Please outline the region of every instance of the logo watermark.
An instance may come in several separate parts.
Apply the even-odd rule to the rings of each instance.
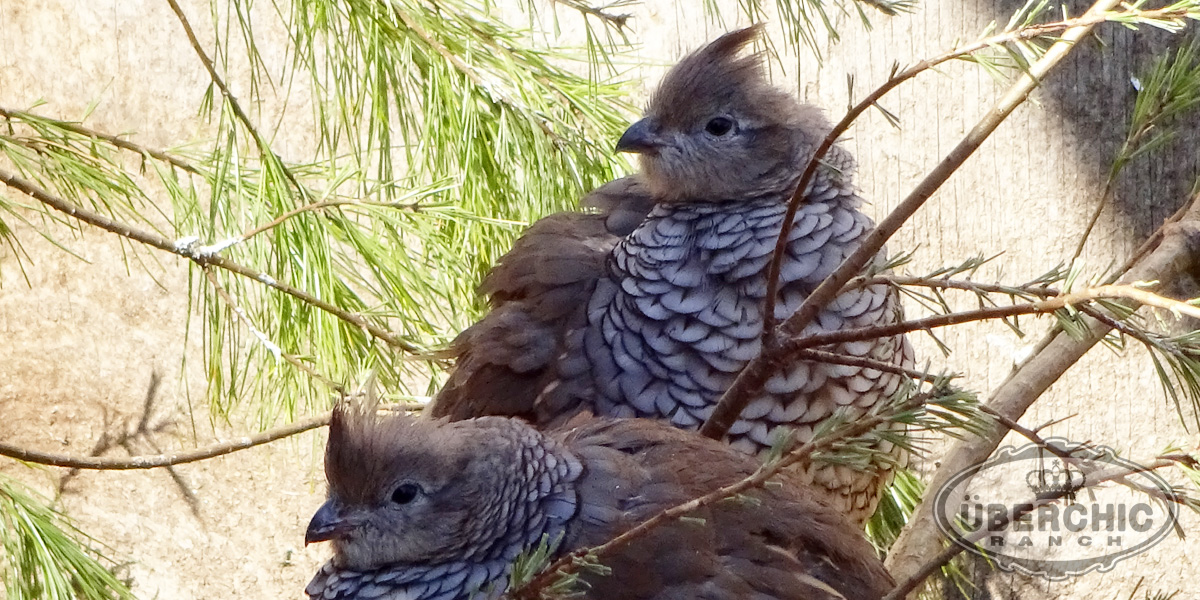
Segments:
[[[1053,451],[1032,444],[1018,448],[1006,445],[991,458],[956,475],[934,495],[937,525],[954,543],[994,561],[1001,569],[1056,579],[1112,568],[1118,561],[1146,550],[1167,535],[1176,524],[1177,510],[1171,486],[1157,474],[1119,456],[1109,447],[1075,444],[1059,437],[1045,440]],[[1119,476],[1124,483],[1112,481]]]

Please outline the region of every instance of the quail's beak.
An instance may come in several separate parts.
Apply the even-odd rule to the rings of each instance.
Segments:
[[[632,125],[625,131],[616,144],[615,150],[619,152],[640,153],[652,153],[665,144],[657,133],[657,128],[649,118],[643,118]]]
[[[305,540],[306,545],[318,542],[329,541],[343,536],[349,532],[352,526],[339,512],[332,501],[326,501],[318,510],[311,520],[306,531]]]

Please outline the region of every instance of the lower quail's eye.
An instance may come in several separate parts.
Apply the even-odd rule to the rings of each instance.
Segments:
[[[732,130],[734,124],[731,119],[723,117],[717,117],[710,120],[705,127],[705,131],[714,136],[722,136],[728,133]]]
[[[403,505],[412,502],[422,490],[417,484],[407,482],[398,486],[393,493],[391,499],[394,503]]]

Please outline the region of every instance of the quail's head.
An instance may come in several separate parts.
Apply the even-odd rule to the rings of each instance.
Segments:
[[[487,561],[503,557],[509,560],[574,514],[575,493],[568,485],[580,470],[573,458],[555,460],[556,446],[526,425],[515,420],[488,418],[453,423],[395,415],[377,415],[375,411],[342,403],[334,411],[324,465],[329,487],[327,500],[313,517],[306,532],[306,542],[331,541],[334,551],[333,563],[340,568],[363,571],[395,566]]]
[[[763,72],[761,55],[743,51],[761,32],[757,26],[728,33],[688,56],[669,71],[650,100],[644,118],[630,126],[617,143],[616,150],[637,153],[645,178],[655,196],[662,201],[723,201],[744,199],[766,194],[789,192],[804,162],[829,128],[817,108],[800,104],[792,95],[771,85]]]

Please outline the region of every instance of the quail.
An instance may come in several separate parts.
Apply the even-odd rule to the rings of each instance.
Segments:
[[[485,417],[451,422],[376,411],[344,402],[334,409],[325,459],[329,495],[307,526],[306,543],[330,541],[334,553],[305,589],[313,600],[439,600],[496,599],[508,590],[513,560],[546,543],[551,557],[603,543],[668,508],[744,478],[759,466],[754,458],[727,445],[653,420],[578,418],[566,426],[543,432],[513,417]],[[878,599],[894,585],[871,545],[843,515],[815,499],[803,483],[785,481],[791,475],[783,472],[784,485],[768,485],[700,508],[686,519],[668,520],[613,552],[596,557],[608,571],[584,570],[578,590],[585,598],[665,600],[670,598],[856,600]]]
[[[430,412],[460,418],[490,414],[518,415],[544,427],[561,423],[582,412],[605,416],[656,418],[684,429],[699,429],[742,368],[760,353],[768,269],[789,200],[808,161],[830,128],[820,111],[769,83],[763,72],[761,57],[746,50],[760,30],[754,27],[728,33],[686,57],[666,74],[643,116],[620,137],[616,150],[638,154],[640,173],[597,190],[590,202],[601,207],[601,214],[561,213],[535,223],[483,283],[494,310],[457,340],[458,365]],[[771,376],[726,435],[730,444],[754,454],[771,447],[777,426],[788,425],[801,442],[812,438],[815,427],[839,410],[852,420],[895,395],[906,381],[899,372],[797,359]],[[855,250],[872,226],[853,184],[854,159],[837,144],[823,158],[788,232],[774,316],[781,321],[794,313],[815,287]],[[903,318],[897,292],[883,283],[842,291],[801,334],[812,334],[895,323]],[[891,472],[888,464],[866,473],[842,465],[816,465],[807,472],[845,512],[861,522],[871,514]],[[824,346],[820,350],[910,368],[914,354],[904,335]],[[887,258],[881,251],[871,268],[880,268]]]

